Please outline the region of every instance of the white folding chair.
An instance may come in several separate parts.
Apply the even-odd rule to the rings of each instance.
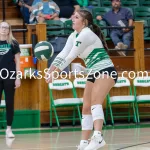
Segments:
[[[150,116],[150,111],[148,107],[148,112],[140,113],[139,112],[139,105],[142,104],[150,104],[150,93],[149,95],[150,87],[150,76],[146,77],[137,77],[135,78],[133,83],[134,87],[134,93],[136,101],[136,106],[137,120],[139,124],[140,120],[140,116]],[[142,94],[142,89],[143,89],[145,93],[146,90],[148,94]],[[138,90],[140,87],[140,91]]]
[[[50,100],[50,125],[52,128],[52,117],[53,119],[52,113],[54,109],[55,118],[57,123],[57,126],[60,127],[59,119],[60,120],[73,120],[73,124],[74,126],[75,120],[79,119],[81,123],[81,116],[80,109],[80,105],[82,105],[81,99],[76,97],[76,92],[71,81],[67,79],[56,79],[58,80],[54,80],[54,82],[49,84]],[[75,118],[75,114],[73,112],[73,116],[72,118],[64,116],[58,116],[56,109],[57,108],[59,107],[60,109],[60,107],[64,108],[65,107],[73,107],[75,111],[75,109],[77,109],[79,118]],[[59,91],[66,90],[68,90],[72,92],[72,98],[63,98],[55,99],[53,93],[54,90],[57,90],[57,93],[59,93]]]
[[[131,118],[130,111],[130,109],[132,105],[133,113],[133,117],[135,122],[137,122],[135,108],[135,98],[133,94],[132,95],[132,90],[129,79],[128,79],[124,77],[118,77],[117,83],[116,83],[112,89],[118,88],[122,89],[121,88],[127,87],[129,92],[129,94],[127,95],[120,95],[110,96],[110,92],[107,96],[107,103],[106,116],[108,119],[108,108],[110,112],[111,121],[113,125],[114,123],[114,118],[121,118],[128,117],[128,121],[130,121],[130,116]],[[116,105],[117,104],[121,105],[123,104],[127,104],[130,106],[128,107],[129,111],[126,113],[121,113],[123,112],[115,113],[118,115],[113,114],[112,109],[112,105]]]

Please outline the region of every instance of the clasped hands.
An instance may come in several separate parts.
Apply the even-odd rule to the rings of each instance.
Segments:
[[[48,70],[45,75],[45,79],[46,83],[52,83],[55,78],[56,80],[59,76],[59,73],[55,71],[52,71]]]

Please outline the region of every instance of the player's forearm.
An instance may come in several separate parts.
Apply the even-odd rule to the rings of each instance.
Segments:
[[[53,72],[56,68],[57,70],[57,67],[53,65],[52,64],[49,68],[49,73]]]
[[[64,60],[62,64],[58,67],[60,71],[61,69],[61,71],[64,70],[70,63],[71,65],[71,62],[78,56],[75,55],[73,56],[67,56]]]

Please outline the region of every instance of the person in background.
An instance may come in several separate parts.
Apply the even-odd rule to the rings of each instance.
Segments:
[[[30,23],[33,24],[34,24],[38,22],[38,23],[42,23],[46,20],[59,20],[59,16],[60,10],[57,4],[52,0],[41,0],[43,1],[39,2],[32,6],[33,8],[33,10],[30,16]]]
[[[111,0],[112,4],[112,10],[108,11],[107,13],[102,16],[97,16],[97,20],[102,20],[106,21],[108,25],[113,26],[123,26],[121,27],[133,26],[133,16],[129,9],[121,7],[121,1],[119,0]],[[129,28],[125,28],[121,29],[112,29],[110,32],[110,36],[115,46],[115,49],[125,49],[130,48],[131,41],[133,34],[133,30]],[[125,53],[123,52],[119,52],[120,54],[125,56]]]
[[[11,27],[7,22],[1,22],[0,25],[0,70],[3,72],[1,72],[0,81],[0,97],[2,97],[2,93],[4,90],[6,105],[6,117],[7,121],[6,138],[14,138],[15,136],[12,132],[11,126],[12,126],[13,119],[14,113],[14,101],[15,89],[21,86],[21,80],[15,76],[20,72],[20,50],[19,45],[15,38],[13,37]],[[6,69],[4,70],[2,71],[2,69]]]
[[[22,15],[24,19],[24,22],[28,24],[29,24],[30,13],[31,13],[33,9],[32,6],[33,5],[37,4],[35,3],[42,1],[40,0],[19,0],[18,5],[20,6],[20,10]]]
[[[59,6],[60,10],[60,12],[59,17],[62,18],[71,18],[71,16],[72,16],[74,12],[78,11],[80,8],[80,7],[77,1],[75,0],[54,0],[55,3]]]

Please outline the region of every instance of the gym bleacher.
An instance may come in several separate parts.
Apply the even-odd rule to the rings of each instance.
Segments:
[[[140,20],[144,21],[144,25],[146,26],[150,26],[150,10],[149,5],[150,7],[150,1],[148,0],[122,0],[122,7],[125,7],[129,9],[132,13],[134,17],[134,21],[138,21]],[[23,20],[18,7],[14,4],[12,0],[7,0],[9,1],[5,1],[5,19],[9,22],[10,22],[13,28],[18,28],[22,29],[23,27]],[[111,4],[110,0],[89,0],[89,4],[88,8],[91,9],[92,15],[93,13],[94,21],[95,23],[100,26],[108,26],[102,21],[97,21],[96,18],[97,15],[102,15],[111,9]],[[149,28],[145,28],[147,29],[144,29],[144,40],[149,40],[150,38],[150,30]],[[104,29],[103,32],[106,38],[106,40],[110,40],[109,34],[108,30]],[[2,13],[0,13],[0,20],[2,20],[3,16],[3,11],[2,6],[4,5],[0,5],[0,8]],[[22,44],[23,42],[23,38],[22,40],[21,36],[17,35],[18,39]],[[2,0],[0,0],[0,4],[2,4]]]

